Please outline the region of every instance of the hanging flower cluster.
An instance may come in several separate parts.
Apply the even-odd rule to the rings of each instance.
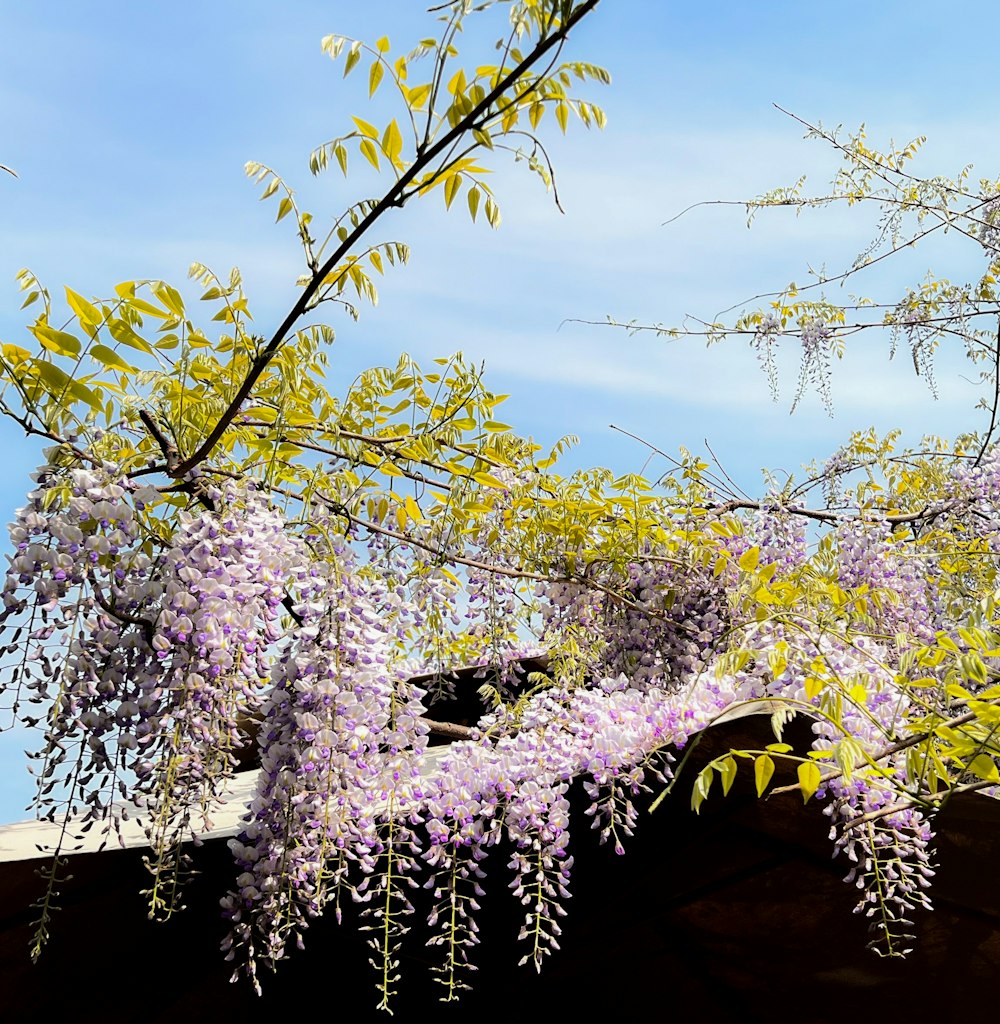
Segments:
[[[345,886],[361,903],[390,886],[389,899],[403,898],[403,913],[410,909],[397,879],[412,871],[412,827],[407,823],[421,797],[418,767],[427,728],[420,718],[422,691],[406,682],[398,647],[405,634],[405,620],[387,614],[398,600],[381,579],[363,575],[354,564],[354,553],[340,537],[331,552],[334,561],[298,574],[295,636],[276,667],[260,730],[261,774],[244,830],[231,845],[241,870],[236,889],[223,904],[234,928],[227,945],[255,979],[258,955],[272,964],[283,957],[290,939],[302,943],[302,931]],[[384,998],[391,994],[393,945],[380,948],[384,965]]]
[[[626,559],[595,559],[584,571],[537,583],[529,601],[493,525],[470,535],[465,580],[426,559],[419,531],[409,544],[384,531],[364,546],[354,530],[319,515],[294,527],[250,483],[198,487],[200,507],[179,511],[165,529],[160,494],[101,464],[91,469],[45,467],[10,532],[14,548],[4,590],[4,624],[24,656],[11,700],[20,719],[46,723],[39,772],[44,813],[112,829],[124,810],[114,794],[132,794],[149,830],[152,910],[171,913],[186,866],[182,843],[200,830],[224,792],[251,716],[256,718],[261,773],[240,832],[230,843],[238,868],[223,907],[231,928],[226,955],[259,986],[259,965],[275,966],[323,912],[355,900],[368,924],[383,1006],[398,983],[398,947],[411,926],[416,886],[430,890],[429,941],[448,1000],[465,988],[478,941],[477,916],[492,853],[503,850],[509,888],[524,907],[522,961],[538,966],[558,944],[573,872],[569,786],[582,783],[593,830],[621,854],[637,823],[641,794],[673,779],[672,755],[721,713],[742,703],[776,699],[815,720],[812,756],[777,750],[803,764],[810,795],[825,799],[835,850],[845,857],[883,953],[904,951],[912,909],[929,906],[933,828],[903,743],[905,724],[928,708],[898,684],[919,653],[957,632],[941,599],[933,548],[913,545],[878,522],[841,520],[820,553],[810,557],[803,522],[774,498],[743,522],[710,531],[666,528]],[[492,672],[501,700],[429,771],[425,693],[410,680],[452,670],[429,632]],[[992,458],[954,471],[952,503],[939,514],[959,534],[971,517],[996,516],[998,465]],[[549,655],[550,679],[525,683],[512,669],[528,649]],[[952,686],[943,658],[927,656],[923,686]],[[783,595],[805,574],[817,581],[809,603],[788,602]],[[705,771],[736,772],[732,757]],[[694,795],[703,800],[709,785],[699,776]]]
[[[21,630],[26,615],[31,626],[19,677],[26,700],[15,690],[14,712],[30,725],[40,718],[34,707],[47,704],[45,746],[39,755],[39,802],[44,815],[75,815],[78,828],[98,822],[114,831],[126,808],[115,800],[126,796],[147,809],[154,883],[150,893],[154,911],[169,913],[177,896],[176,877],[182,864],[180,845],[210,814],[242,741],[238,720],[259,702],[269,671],[266,649],[273,640],[287,572],[301,556],[301,546],[285,532],[283,520],[250,489],[218,491],[208,498],[224,510],[182,515],[168,543],[160,539],[154,520],[142,521],[148,504],[161,500],[154,488],[136,486],[110,466],[61,473],[48,466],[37,474],[38,484],[10,530],[16,549],[4,585],[4,625]]]
[[[609,575],[598,579],[600,590],[583,583],[567,582],[537,586],[536,593],[542,599],[547,643],[560,647],[571,641],[575,657],[583,659],[590,678],[626,676],[635,685],[679,689],[688,683],[706,667],[728,625],[729,614],[723,581],[713,574],[711,566],[697,565],[676,556],[656,554],[649,548],[643,557],[625,565],[623,582]]]
[[[871,595],[870,599],[861,598],[859,603],[876,621],[880,631],[892,637],[902,632],[925,644],[933,638],[939,617],[933,607],[934,572],[932,567],[921,554],[893,540],[883,527],[854,520],[841,523],[836,532],[838,547],[838,582],[846,589],[857,590],[862,588]]]
[[[135,512],[156,492],[134,487],[108,466],[60,472],[48,465],[35,474],[37,484],[9,530],[15,550],[4,583],[3,629],[14,630],[12,647],[26,630],[21,662],[14,672],[12,712],[25,724],[45,723],[45,744],[38,756],[39,810],[52,817],[61,810],[84,815],[81,824],[114,816],[113,800],[144,743],[157,724],[160,705],[159,667],[150,645],[163,588],[154,571],[154,559]]]
[[[163,592],[149,645],[159,669],[158,688],[162,698],[158,728],[152,731],[139,772],[139,791],[149,795],[153,818],[151,840],[158,860],[173,855],[190,832],[194,814],[208,821],[224,781],[231,775],[237,751],[244,743],[240,720],[257,707],[270,674],[267,649],[279,637],[278,622],[287,579],[304,560],[303,545],[286,532],[284,519],[251,489],[229,489],[210,496],[219,509],[183,515],[158,565]]]

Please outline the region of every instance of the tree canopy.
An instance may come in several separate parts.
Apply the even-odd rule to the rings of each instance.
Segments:
[[[259,748],[260,780],[233,848],[233,889],[223,897],[227,956],[253,981],[287,955],[312,920],[355,899],[367,916],[381,1006],[391,1006],[401,941],[427,941],[447,1000],[467,986],[477,941],[476,904],[500,848],[508,852],[512,894],[524,905],[523,962],[539,967],[558,942],[580,823],[569,819],[569,785],[582,782],[598,838],[622,853],[643,812],[668,795],[697,733],[732,707],[759,705],[772,713],[774,743],[717,757],[694,780],[694,809],[746,771],[765,796],[779,759],[793,764],[803,801],[820,800],[881,954],[904,955],[914,935],[911,911],[929,906],[935,813],[953,793],[997,786],[998,504],[998,181],[916,176],[918,142],[878,150],[864,136],[805,126],[844,159],[829,192],[779,189],[746,203],[749,216],[774,206],[877,205],[879,234],[850,267],[750,303],[727,322],[626,328],[750,343],[773,381],[775,348],[793,344],[802,355],[797,395],[812,387],[829,399],[829,363],[858,333],[887,329],[931,383],[935,348],[958,341],[983,375],[986,427],[902,450],[897,437],[859,431],[824,461],[754,498],[738,490],[720,465],[683,449],[655,479],[598,469],[561,473],[562,444],[547,452],[496,417],[502,398],[458,355],[423,368],[405,355],[335,393],[328,382],[329,312],[353,318],[410,250],[386,232],[396,209],[431,198],[497,228],[501,204],[486,175],[498,161],[514,159],[551,186],[553,170],[542,132],[605,123],[593,96],[609,74],[573,53],[570,36],[599,0],[456,1],[439,6],[439,31],[409,50],[328,35],[321,47],[346,75],[366,75],[368,96],[391,90],[399,112],[383,124],[357,117],[310,154],[311,173],[347,175],[358,160],[379,171],[385,189],[332,215],[303,210],[292,184],[260,162],[245,168],[280,221],[292,221],[302,249],[298,299],[268,334],[258,334],[240,274],[194,264],[189,274],[209,317],[191,310],[181,288],[160,280],[121,281],[101,296],[52,292],[27,268],[18,277],[32,319],[23,338],[0,349],[0,412],[50,446],[13,525],[4,596],[5,702],[10,721],[39,727],[37,814],[64,825],[39,902],[34,955],[42,953],[66,856],[80,832],[98,829],[113,843],[124,813],[141,813],[149,840],[149,912],[165,918],[179,911],[190,860],[186,844],[213,813],[251,736]],[[902,294],[835,302],[828,288],[938,231],[982,250],[983,274],[966,284],[932,277]],[[471,728],[447,721],[459,667],[477,666],[481,716]],[[492,56],[460,54],[466,20],[509,15]],[[813,721],[813,748],[795,751],[781,732],[796,714]],[[435,894],[430,919],[414,923],[409,889],[421,884]],[[427,742],[435,732],[455,741],[431,770]]]

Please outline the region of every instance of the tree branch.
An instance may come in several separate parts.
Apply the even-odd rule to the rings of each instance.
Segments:
[[[464,134],[473,129],[494,103],[552,48],[559,45],[577,23],[595,8],[599,0],[584,0],[552,35],[544,39],[464,117],[434,145],[420,153],[412,164],[312,276],[299,297],[266,346],[254,360],[250,370],[228,406],[197,450],[175,467],[175,475],[184,475],[209,456],[259,379],[286,339],[296,321],[304,314],[329,273],[383,214],[392,207],[401,206],[406,187],[430,164]]]

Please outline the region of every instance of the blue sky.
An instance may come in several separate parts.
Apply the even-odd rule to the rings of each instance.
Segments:
[[[568,54],[608,66],[614,84],[588,90],[609,116],[604,133],[573,125],[566,140],[549,132],[565,215],[523,167],[503,167],[493,177],[505,220],[499,233],[469,222],[461,202],[446,215],[439,195],[402,212],[383,230],[412,244],[411,266],[381,281],[381,302],[356,325],[341,319],[330,365],[334,390],[370,364],[393,363],[403,350],[426,362],[458,349],[485,365],[493,390],[512,393],[502,418],[545,443],[571,432],[582,436],[571,465],[607,464],[622,472],[642,469],[647,452],[607,426],[614,422],[668,451],[710,443],[731,474],[753,492],[762,466],[790,469],[834,450],[854,428],[903,426],[913,441],[925,431],[951,435],[968,426],[976,392],[963,378],[962,360],[944,355],[939,402],[933,401],[905,357],[888,362],[888,339],[867,338],[834,371],[834,419],[812,398],[789,419],[796,363],[785,361],[783,399],[775,406],[752,354],[736,343],[707,350],[697,341],[668,342],[565,321],[615,319],[676,324],[688,314],[709,318],[738,300],[804,278],[806,265],[846,266],[867,242],[870,219],[850,213],[763,216],[749,233],[740,207],[701,207],[665,228],[661,223],[694,202],[750,197],[807,173],[818,190],[836,170],[832,156],[771,105],[775,102],[808,120],[855,127],[864,120],[874,144],[928,135],[921,172],[952,174],[971,160],[985,176],[998,173],[994,62],[978,54],[967,28],[989,23],[992,4],[905,2],[671,4],[654,0],[605,0],[571,38]],[[119,280],[154,276],[182,285],[190,261],[243,269],[256,322],[265,334],[293,300],[299,253],[287,222],[277,226],[241,170],[248,158],[272,164],[300,191],[319,223],[378,186],[354,161],[351,178],[310,178],[306,159],[313,146],[347,130],[352,112],[380,124],[391,115],[381,103],[369,105],[362,73],[348,79],[320,53],[319,39],[331,31],[371,41],[387,33],[397,53],[433,31],[434,21],[416,0],[301,0],[281,7],[252,0],[150,4],[64,0],[30,4],[0,1],[0,161],[17,169],[20,178],[0,180],[0,339],[18,342],[25,328],[13,274],[27,264],[57,293],[64,283],[87,295],[106,295]],[[979,270],[973,246],[956,239],[910,254],[864,287],[883,295],[921,277],[931,267],[960,279]],[[0,423],[7,472],[0,481],[0,507],[7,518],[21,499],[38,450]],[[0,821],[20,818],[31,784],[18,770],[0,775]],[[488,61],[495,29],[469,32],[460,45],[472,65]],[[0,736],[0,764],[13,767],[20,739]]]

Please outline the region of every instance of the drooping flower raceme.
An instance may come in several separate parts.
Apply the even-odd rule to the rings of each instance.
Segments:
[[[259,955],[271,963],[283,957],[289,940],[301,943],[303,931],[331,899],[337,904],[344,889],[365,903],[378,888],[393,885],[389,898],[396,899],[398,876],[408,874],[414,837],[408,823],[421,797],[418,763],[424,749],[421,692],[406,681],[394,633],[386,624],[385,593],[381,581],[358,572],[350,546],[338,540],[332,567],[314,567],[297,581],[299,622],[292,642],[276,666],[260,732],[261,775],[242,833],[231,844],[241,871],[236,888],[223,904],[234,928],[228,946],[254,978]],[[394,947],[382,950],[386,965],[384,984],[391,991],[390,968]]]
[[[257,708],[270,673],[267,649],[278,637],[278,620],[287,580],[304,561],[303,544],[287,532],[283,517],[250,489],[230,490],[215,497],[221,511],[206,509],[195,515],[182,515],[171,545],[158,564],[164,592],[150,643],[161,666],[159,728],[150,736],[139,789],[149,795],[152,814],[151,837],[157,857],[173,850],[189,832],[194,814],[209,819],[223,782],[231,775],[235,754],[243,742],[240,718]]]

